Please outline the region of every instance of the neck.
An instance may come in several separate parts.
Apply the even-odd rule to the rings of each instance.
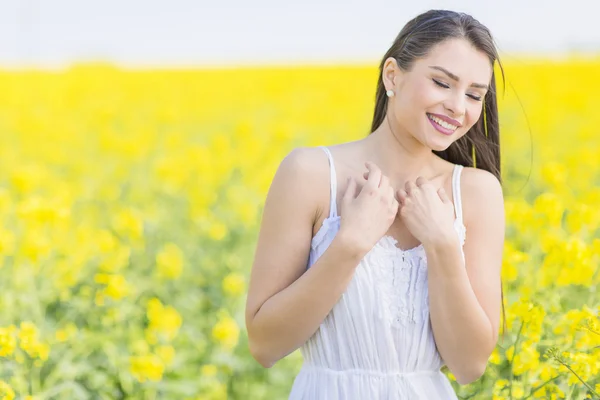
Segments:
[[[392,182],[404,183],[408,180],[414,181],[419,176],[429,179],[434,179],[437,173],[434,167],[438,157],[433,153],[431,149],[425,146],[412,137],[408,132],[401,132],[400,128],[396,127],[392,130],[386,116],[386,120],[379,127],[365,139],[368,143],[368,158],[380,167],[382,172],[389,177]]]

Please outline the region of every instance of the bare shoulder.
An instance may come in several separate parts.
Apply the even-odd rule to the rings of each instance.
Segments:
[[[473,221],[479,219],[483,213],[488,214],[491,212],[498,215],[504,216],[504,202],[502,186],[500,181],[493,174],[488,171],[481,169],[469,167],[464,167],[461,176],[461,190],[465,219]]]
[[[282,171],[282,173],[289,173],[298,177],[312,178],[319,177],[323,172],[323,160],[326,160],[326,156],[323,150],[317,147],[296,147],[285,156],[280,164],[278,171]]]
[[[502,187],[500,181],[489,171],[477,168],[468,167],[464,167],[461,176],[461,188],[463,192],[478,196],[495,196],[502,195]]]
[[[298,202],[297,206],[311,209],[316,219],[323,211],[323,204],[324,194],[329,194],[323,190],[329,188],[329,170],[327,157],[324,151],[317,147],[296,147],[283,158],[273,179],[272,188],[275,190],[295,192],[294,200]]]

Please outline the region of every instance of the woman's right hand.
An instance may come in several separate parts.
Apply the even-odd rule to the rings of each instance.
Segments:
[[[395,191],[389,182],[389,178],[382,173],[378,166],[371,162],[366,162],[368,177],[366,181],[361,182],[362,187],[358,187],[358,196],[356,193],[358,184],[354,178],[350,177],[348,181],[348,185],[342,199],[341,210],[340,231],[348,244],[365,254],[372,249],[377,242],[385,235],[397,216],[399,204],[395,196]]]

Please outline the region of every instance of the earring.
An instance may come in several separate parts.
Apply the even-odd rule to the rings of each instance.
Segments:
[[[394,91],[390,89],[389,91],[388,89],[386,93],[388,97],[393,97],[394,95]]]

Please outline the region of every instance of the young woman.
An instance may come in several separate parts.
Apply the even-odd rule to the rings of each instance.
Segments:
[[[505,230],[503,196],[500,180],[499,130],[494,65],[499,59],[489,30],[467,14],[435,9],[408,21],[381,62],[372,132],[361,140],[325,147],[295,149],[282,161],[267,196],[248,293],[246,320],[251,353],[266,368],[300,347],[305,361],[293,384],[290,399],[361,399],[457,399],[451,385],[439,368],[446,364],[461,385],[473,382],[485,372],[487,361],[497,342],[502,298],[500,270]]]

